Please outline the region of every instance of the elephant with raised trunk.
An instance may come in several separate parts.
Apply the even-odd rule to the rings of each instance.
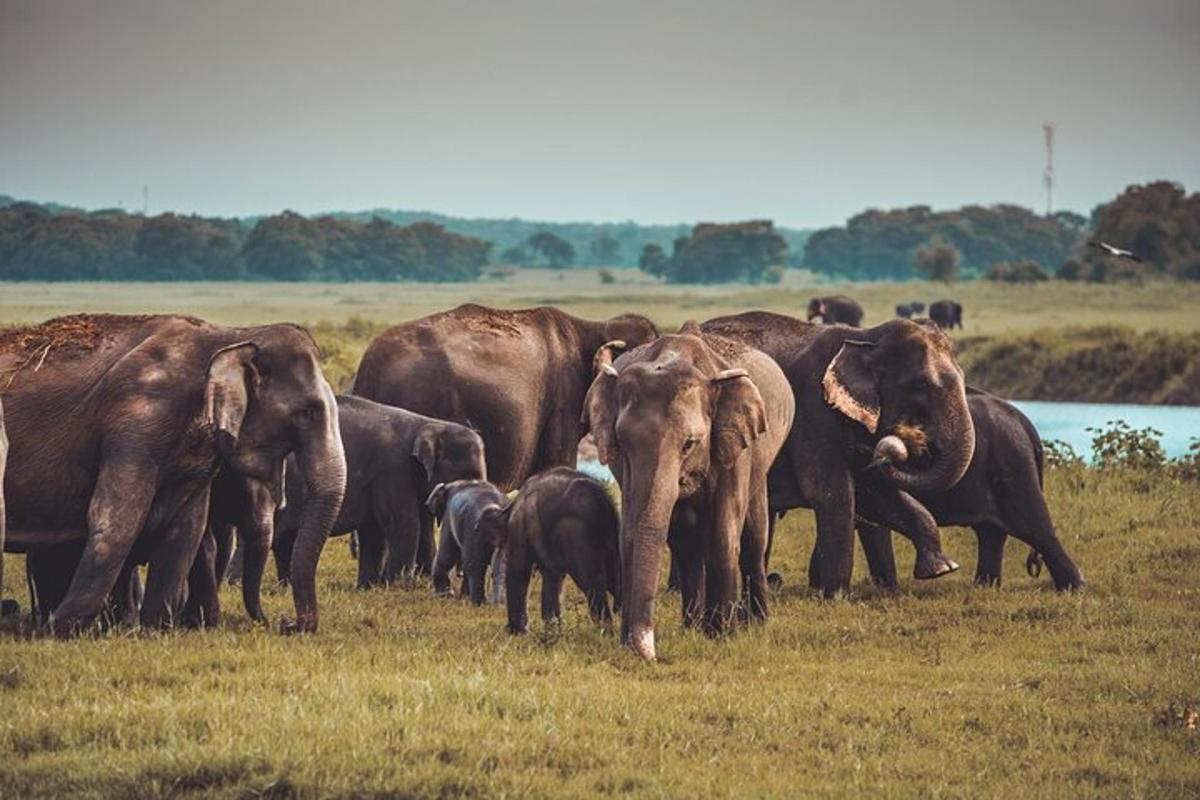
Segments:
[[[761,619],[767,616],[765,561],[768,532],[767,473],[792,425],[794,401],[783,371],[766,355],[741,344],[702,331],[691,321],[676,335],[664,336],[612,359],[622,344],[607,344],[596,353],[597,373],[587,396],[585,415],[602,463],[609,464],[621,488],[622,641],[647,661],[655,659],[654,610],[663,546],[668,545],[680,571],[684,624],[699,624],[710,634],[732,629],[738,620],[738,573],[744,574],[749,615]]]
[[[460,422],[478,431],[484,441],[489,479],[506,492],[517,488],[531,475],[555,466],[573,466],[583,432],[579,417],[590,381],[593,353],[606,341],[620,339],[633,346],[652,340],[658,333],[649,319],[629,314],[602,321],[583,320],[550,307],[506,311],[467,303],[454,309],[395,326],[377,336],[365,350],[351,393],[436,418]],[[418,565],[427,570],[432,560],[432,527],[423,530]]]
[[[844,324],[853,327],[860,327],[865,313],[860,304],[851,298],[843,295],[836,295],[823,297],[813,297],[807,305],[807,318],[810,322],[816,320],[824,324]]]
[[[304,329],[286,324],[224,329],[191,317],[78,315],[0,334],[0,369],[10,382],[5,394],[10,451],[5,486],[9,527],[6,550],[22,552],[72,541],[85,541],[81,560],[53,617],[54,632],[64,636],[90,624],[101,610],[127,561],[150,563],[140,616],[143,626],[169,625],[204,532],[211,485],[219,463],[268,485],[278,477],[283,459],[293,452],[304,466],[309,498],[293,562],[297,628],[315,630],[318,618],[315,581],[317,561],[341,504],[345,481],[345,463],[333,393],[320,370],[318,347]],[[265,554],[267,541],[250,543]]]
[[[915,494],[916,499],[928,508],[940,526],[972,526],[980,546],[974,582],[981,585],[1000,585],[1004,543],[1010,534],[1033,548],[1029,563],[1030,569],[1044,559],[1056,588],[1061,591],[1083,588],[1084,578],[1058,538],[1043,493],[1043,450],[1041,440],[1032,423],[1013,405],[993,395],[968,387],[967,398],[977,440],[972,462],[961,480],[952,488],[939,492]],[[886,528],[861,522],[858,529],[874,582],[888,588],[896,586],[896,573],[890,533]],[[904,462],[915,443],[898,438],[881,449],[880,462]],[[818,577],[810,567],[810,581]],[[814,557],[815,573],[819,573],[819,565]]]
[[[916,578],[935,578],[959,567],[943,553],[937,525],[929,511],[912,497],[912,493],[944,491],[955,485],[967,470],[975,447],[974,430],[966,399],[964,378],[948,339],[931,323],[896,320],[863,330],[817,325],[770,312],[749,312],[707,321],[702,327],[706,332],[741,341],[770,355],[784,369],[796,403],[796,421],[770,476],[770,502],[773,513],[799,507],[812,508],[816,514],[822,591],[829,597],[850,589],[855,516],[890,527],[912,538],[917,549]],[[879,456],[899,433],[921,443],[903,463],[887,462]]]

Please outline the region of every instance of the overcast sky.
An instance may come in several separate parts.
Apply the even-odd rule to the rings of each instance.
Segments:
[[[865,207],[1010,202],[1042,209],[1043,119],[1058,123],[1056,206],[1086,212],[1130,183],[1169,177],[1200,190],[1200,3],[1195,0],[1103,0],[859,2],[699,2],[695,0],[342,2],[109,0],[0,0],[0,194],[93,207],[120,205],[141,210],[143,185],[149,186],[149,208],[223,215],[379,207],[435,210],[456,215],[669,222],[767,217],[795,227],[836,224]]]

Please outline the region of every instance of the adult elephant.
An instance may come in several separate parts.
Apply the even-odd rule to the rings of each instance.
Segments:
[[[592,355],[607,341],[622,340],[632,347],[651,340],[658,334],[653,324],[642,316],[624,315],[603,321],[584,320],[547,306],[523,310],[501,310],[467,303],[454,309],[395,326],[376,337],[364,353],[351,393],[432,417],[465,424],[479,432],[484,442],[489,479],[505,492],[518,488],[529,476],[554,466],[574,466],[578,444],[584,432],[579,417],[592,375]],[[432,517],[423,509],[418,565],[428,572],[433,558]]]
[[[931,511],[939,526],[968,526],[974,529],[979,545],[975,582],[981,585],[1000,585],[1005,538],[1011,535],[1032,547],[1030,569],[1039,557],[1046,562],[1056,588],[1061,591],[1083,588],[1085,580],[1056,535],[1043,492],[1043,451],[1041,439],[1031,421],[1010,403],[988,393],[968,387],[967,401],[976,435],[976,449],[965,475],[954,487],[940,492],[918,492],[914,496]],[[890,532],[878,526],[860,522],[858,531],[875,583],[889,588],[897,584]],[[880,461],[904,462],[913,443],[900,440],[883,449]],[[815,576],[810,568],[810,582]]]
[[[93,622],[128,560],[150,564],[140,616],[143,626],[168,625],[203,535],[213,477],[219,462],[267,484],[276,479],[284,457],[296,451],[311,489],[306,522],[296,554],[294,594],[299,629],[316,629],[315,568],[329,529],[340,508],[345,481],[345,462],[332,392],[320,371],[318,348],[304,329],[288,324],[224,329],[194,318],[174,316],[77,315],[4,332],[0,339],[0,371],[9,376],[5,398],[10,449],[5,486],[9,527],[6,550],[23,552],[73,541],[85,541],[79,565],[53,616],[54,632],[64,636]]]
[[[925,309],[925,303],[918,301],[913,301],[908,303],[898,304],[896,307],[896,316],[905,319],[910,319],[922,313]]]
[[[863,308],[853,299],[843,295],[836,295],[823,297],[815,297],[810,300],[807,307],[807,318],[810,322],[819,317],[821,322],[825,324],[844,324],[853,327],[860,327],[864,316]]]
[[[943,553],[936,522],[911,493],[944,491],[957,483],[967,469],[974,451],[975,435],[967,405],[963,375],[947,338],[932,325],[897,319],[866,330],[816,325],[770,312],[749,312],[707,321],[702,330],[754,346],[771,356],[783,369],[795,397],[797,418],[782,452],[771,471],[770,500],[773,513],[803,506],[816,512],[822,590],[827,597],[850,589],[854,524],[857,515],[911,536],[917,549],[916,578],[936,578],[959,568]],[[922,449],[903,463],[882,463],[871,469],[881,442],[899,432],[922,442]]]
[[[585,414],[602,463],[609,464],[621,488],[622,640],[647,661],[655,659],[654,610],[663,545],[670,545],[673,562],[679,565],[684,624],[700,623],[709,634],[734,626],[739,571],[746,576],[750,614],[763,619],[767,614],[765,561],[768,527],[767,473],[793,423],[794,403],[785,375],[769,357],[747,346],[704,332],[693,322],[685,324],[678,335],[665,336],[611,360],[621,343],[606,344],[596,355],[598,370],[587,396]]]
[[[957,327],[962,330],[962,305],[952,300],[940,300],[932,303],[929,308],[929,317],[941,328],[947,330]]]

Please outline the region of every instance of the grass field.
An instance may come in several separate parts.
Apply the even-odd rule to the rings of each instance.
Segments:
[[[124,632],[66,642],[32,637],[21,619],[0,620],[0,796],[389,797],[620,796],[639,797],[1200,797],[1200,543],[1198,486],[1159,475],[1060,468],[1048,472],[1047,491],[1061,536],[1090,583],[1087,591],[1063,597],[1023,573],[1025,547],[1010,542],[1003,589],[972,588],[975,546],[970,532],[947,531],[947,551],[965,565],[961,573],[930,583],[906,582],[896,596],[882,596],[859,578],[853,599],[825,603],[804,588],[807,553],[813,539],[811,515],[798,511],[784,519],[774,563],[788,578],[767,625],[718,642],[680,629],[677,595],[665,595],[658,611],[660,663],[642,665],[588,623],[580,595],[571,588],[564,626],[515,639],[504,633],[504,610],[434,599],[427,581],[389,590],[357,591],[344,540],[332,540],[320,567],[321,632],[312,637],[287,637],[249,625],[234,589],[223,592],[224,623],[215,631],[158,633]],[[845,290],[864,301],[870,322],[886,319],[895,302],[952,295],[966,305],[966,335],[1019,334],[1071,324],[1114,324],[1186,334],[1200,332],[1200,287],[1004,286],[976,283],[947,289],[920,284],[815,287],[796,274],[782,287],[662,287],[629,272],[603,288],[594,272],[527,271],[508,281],[461,285],[5,285],[0,288],[0,323],[31,321],[73,311],[185,311],[230,324],[285,319],[314,324],[333,380],[344,386],[366,341],[379,326],[471,300],[515,307],[550,302],[587,317],[640,310],[664,326],[754,307],[799,314],[811,293]],[[6,557],[6,594],[26,603],[21,556]],[[290,611],[290,595],[275,589],[266,600],[274,620]],[[911,570],[911,547],[897,542],[903,570]]]
[[[490,797],[517,796],[742,797],[1195,797],[1200,794],[1199,684],[1200,547],[1195,528],[1200,502],[1196,486],[1157,478],[1059,469],[1049,474],[1049,494],[1061,535],[1090,582],[1087,591],[1062,597],[1023,573],[1024,548],[1010,543],[1003,589],[973,589],[974,536],[950,531],[946,544],[965,570],[933,583],[907,582],[896,597],[881,596],[862,582],[851,601],[821,602],[803,586],[812,515],[794,512],[785,519],[776,564],[788,578],[766,625],[719,642],[680,629],[676,595],[664,595],[659,611],[661,662],[642,665],[587,623],[581,597],[571,588],[564,627],[514,639],[503,632],[503,609],[435,599],[427,586],[357,592],[343,539],[332,541],[321,566],[322,630],[313,637],[286,637],[249,626],[232,589],[222,596],[227,619],[219,630],[157,634],[127,633],[67,642],[28,638],[11,617],[0,632],[0,796],[275,797],[311,796]],[[289,597],[278,590],[267,599],[273,619],[289,609]],[[21,559],[9,556],[10,581],[19,584]],[[903,568],[911,568],[910,548],[900,546]]]

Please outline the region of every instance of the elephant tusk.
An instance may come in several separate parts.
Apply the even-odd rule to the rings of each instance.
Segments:
[[[890,435],[882,437],[874,448],[873,458],[867,469],[875,469],[886,464],[906,462],[908,455],[908,451],[902,439],[894,435]]]

